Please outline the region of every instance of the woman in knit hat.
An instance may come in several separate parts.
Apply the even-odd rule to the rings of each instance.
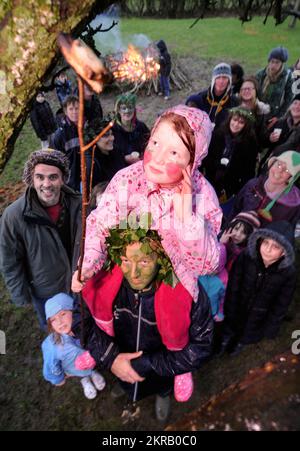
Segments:
[[[236,107],[229,110],[229,115],[226,121],[218,128],[214,129],[211,142],[209,148],[208,155],[202,164],[206,172],[206,176],[214,187],[218,196],[224,195],[229,199],[232,195],[237,194],[247,181],[255,176],[255,168],[258,151],[257,140],[254,127],[255,123],[255,118],[250,110],[240,107]]]
[[[239,212],[247,210],[254,210],[259,212],[262,228],[271,221],[286,220],[295,228],[296,224],[300,218],[300,190],[294,185],[300,175],[300,153],[291,150],[283,153],[278,157],[271,158],[268,163],[268,175],[262,175],[249,181],[241,190],[237,196],[231,213],[229,219],[235,217]]]
[[[286,48],[282,47],[278,47],[271,50],[268,59],[268,65],[257,73],[256,77],[259,87],[259,99],[270,105],[271,108],[268,126],[270,128],[285,114],[293,98],[292,85],[293,81],[291,72],[285,65],[288,59],[288,52]]]
[[[207,89],[189,97],[186,102],[187,106],[199,108],[199,109],[204,111],[208,114],[211,121],[218,127],[226,118],[227,116],[228,109],[237,105],[237,99],[231,93],[232,78],[231,67],[226,63],[220,63],[213,68],[211,86]]]
[[[129,93],[124,93],[117,97],[115,105],[116,121],[112,129],[115,140],[114,145],[118,152],[122,154],[128,166],[129,165],[135,163],[141,159],[151,133],[145,123],[137,119],[136,102],[136,95]]]

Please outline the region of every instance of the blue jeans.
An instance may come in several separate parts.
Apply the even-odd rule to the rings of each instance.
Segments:
[[[160,75],[160,84],[161,90],[165,96],[169,97],[170,95],[170,88],[169,77],[164,75]]]

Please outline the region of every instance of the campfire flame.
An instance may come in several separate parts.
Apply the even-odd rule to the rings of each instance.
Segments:
[[[160,67],[158,60],[158,55],[156,50],[150,46],[142,53],[130,43],[126,52],[108,56],[108,62],[112,73],[116,81],[123,83],[123,82],[134,83],[145,82],[157,78]]]

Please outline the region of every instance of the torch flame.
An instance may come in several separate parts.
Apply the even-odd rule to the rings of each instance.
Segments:
[[[115,79],[120,82],[127,82],[131,83],[144,82],[154,78],[157,78],[160,66],[157,60],[157,56],[149,46],[146,50],[146,54],[144,55],[136,48],[133,45],[129,44],[127,51],[121,54],[118,59],[115,55],[110,56],[109,59],[110,66]]]

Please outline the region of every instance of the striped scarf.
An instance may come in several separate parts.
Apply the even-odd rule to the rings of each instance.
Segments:
[[[214,107],[217,107],[215,114],[215,116],[221,111],[229,99],[229,95],[227,94],[219,101],[214,100],[214,99],[215,98],[211,97],[211,93],[210,90],[209,90],[206,98],[211,107],[209,113],[208,112],[209,117]]]

